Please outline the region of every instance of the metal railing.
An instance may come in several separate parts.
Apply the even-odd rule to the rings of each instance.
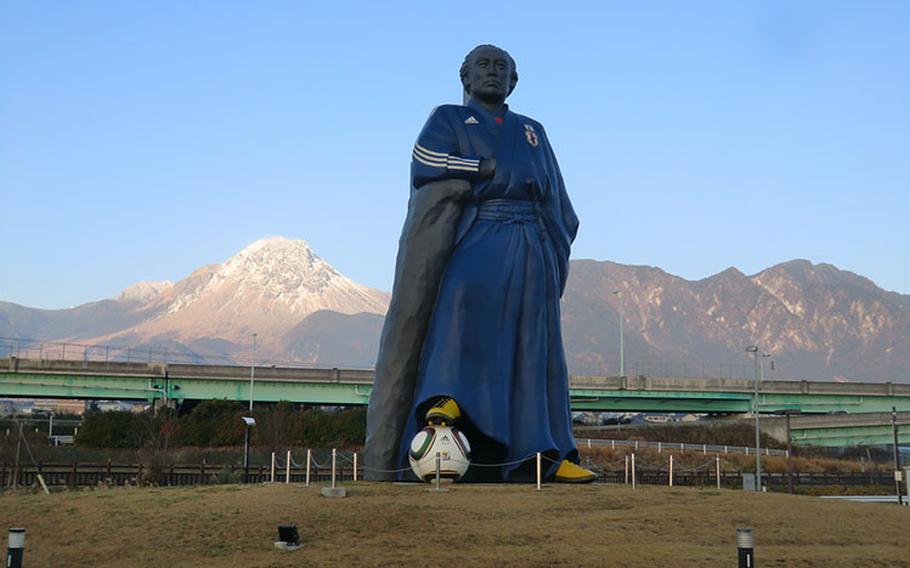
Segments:
[[[625,440],[590,438],[575,438],[578,448],[592,448],[596,447],[613,449],[624,448],[635,450],[646,448],[655,449],[659,452],[674,450],[681,451],[698,452],[705,455],[712,454],[736,454],[755,455],[755,447],[724,445],[688,443],[678,442],[657,442],[638,440]],[[760,448],[761,455],[787,457],[787,450]]]
[[[203,355],[185,350],[179,347],[169,347],[164,345],[157,347],[136,347],[127,345],[95,344],[72,342],[49,341],[36,339],[0,336],[0,357],[14,357],[21,359],[98,362],[114,362],[160,364],[234,365],[251,365],[250,357],[231,357],[224,355]],[[256,357],[256,367],[271,366],[329,369],[342,367],[357,370],[369,368],[355,365],[329,362],[309,363],[288,359],[280,359],[269,357]]]
[[[0,357],[10,357],[53,360],[111,361],[156,364],[178,363],[195,364],[247,365],[251,362],[249,356],[205,355],[191,352],[179,346],[135,347],[126,345],[94,344],[45,340],[31,338],[0,336]],[[627,366],[627,376],[737,379],[754,380],[754,366],[746,364],[701,363],[658,361],[638,361]],[[345,367],[354,369],[361,368],[344,362],[308,364],[289,359],[257,358],[256,365],[303,366],[321,368]],[[775,379],[770,375],[766,375],[765,380]]]
[[[156,348],[140,348],[118,345],[101,345],[70,342],[47,341],[15,337],[0,337],[0,355],[22,359],[51,360],[62,360],[147,363],[201,363],[207,360],[216,360],[226,363],[233,363],[233,359],[225,356],[209,356],[203,357],[193,353],[188,353],[164,347]]]
[[[149,472],[147,467],[138,463],[66,463],[40,462],[36,465],[20,465],[18,472],[11,463],[0,463],[0,488],[14,486],[31,486],[39,483],[37,478],[40,473],[48,487],[79,487],[104,485],[117,486],[134,486],[143,483],[150,483],[162,486],[188,486],[238,482],[255,483],[270,481],[270,466],[263,464],[252,465],[248,468],[235,464],[221,465],[201,463],[197,464],[172,464],[158,468],[153,472]],[[310,479],[314,482],[328,481],[331,477],[331,466],[313,463],[310,472]],[[290,468],[290,483],[303,483],[307,478],[306,467],[294,466]],[[353,480],[353,467],[347,464],[338,464],[338,480]],[[280,480],[285,481],[285,470],[282,466]]]
[[[10,487],[14,484],[26,487],[36,485],[40,473],[48,487],[66,488],[106,485],[113,486],[137,485],[143,482],[166,486],[189,486],[225,483],[265,483],[273,479],[280,483],[303,483],[308,479],[306,467],[295,463],[288,469],[283,463],[273,476],[270,466],[263,464],[251,465],[246,471],[241,465],[191,464],[176,464],[164,466],[150,474],[142,464],[106,463],[40,463],[36,465],[21,465],[17,473],[12,464],[0,462],[0,487]],[[841,486],[891,486],[894,474],[887,472],[847,473],[795,472],[794,485],[798,487]],[[717,475],[710,460],[703,466],[688,468],[678,467],[673,476],[673,486],[712,487],[717,486]],[[664,467],[639,461],[636,471],[636,483],[643,485],[668,486],[670,472]],[[629,470],[615,467],[615,463],[604,468],[592,467],[597,473],[596,482],[621,484],[629,482]],[[314,461],[310,469],[309,480],[314,483],[327,482],[331,480],[331,465]],[[787,487],[787,473],[763,473],[763,483],[771,490],[785,491]],[[742,489],[742,472],[726,470],[720,473],[720,486],[728,488]],[[354,478],[354,470],[350,459],[340,459],[337,466],[337,480],[351,482]],[[358,480],[363,478],[363,469],[358,468]],[[291,479],[285,478],[289,470]]]
[[[754,380],[755,376],[754,366],[750,364],[745,364],[693,362],[649,361],[639,361],[627,366],[628,376],[670,377],[687,378],[712,378]],[[766,372],[765,379],[767,380],[776,378],[771,374]]]
[[[251,357],[243,353],[233,356],[195,353],[178,344],[170,346],[161,343],[158,347],[111,344],[97,344],[18,337],[0,336],[0,357],[15,357],[21,359],[54,360],[164,364],[172,363],[226,365],[251,365]],[[640,360],[626,365],[627,377],[666,377],[700,379],[731,379],[752,381],[755,377],[754,365],[748,364]],[[268,357],[256,357],[255,366],[273,366],[319,368],[343,368],[372,371],[372,367],[355,365],[345,362],[329,362],[307,363],[292,359]],[[764,381],[787,380],[798,380],[776,376],[775,371],[768,369],[764,376]],[[586,377],[590,373],[575,373]]]

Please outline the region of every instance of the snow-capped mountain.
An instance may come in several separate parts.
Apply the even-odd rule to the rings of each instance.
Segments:
[[[387,308],[388,295],[354,282],[341,274],[321,258],[303,241],[278,237],[256,241],[221,264],[202,267],[152,300],[164,310],[140,326],[152,334],[172,332],[179,337],[211,336],[229,340],[246,336],[253,332],[283,333],[296,325],[308,314],[321,310],[329,310],[345,314],[365,312],[383,314]]]
[[[138,346],[170,346],[175,350],[230,356],[249,345],[253,332],[257,333],[264,355],[285,344],[284,337],[310,314],[325,310],[347,315],[363,313],[383,315],[388,307],[389,295],[350,280],[317,255],[305,241],[274,237],[254,242],[224,262],[203,267],[178,282],[158,281],[139,282],[125,289],[114,299],[95,302],[69,310],[34,310],[10,304],[0,315],[0,329],[4,335],[74,340],[90,343],[119,344]],[[74,319],[74,310],[83,316],[65,327],[66,334],[55,334],[53,321]],[[98,326],[96,311],[105,314],[104,326]],[[36,322],[42,324],[39,329],[30,329]]]
[[[152,297],[147,309],[156,312],[152,317],[127,331],[144,339],[165,337],[182,342],[199,338],[213,338],[245,344],[254,332],[263,337],[281,337],[314,311],[328,310],[344,314],[369,313],[384,314],[388,304],[388,295],[357,283],[344,276],[317,255],[305,241],[276,237],[254,242],[223,263],[204,267]]]

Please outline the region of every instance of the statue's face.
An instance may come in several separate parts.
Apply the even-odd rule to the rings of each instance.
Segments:
[[[509,93],[510,82],[512,70],[508,56],[501,50],[491,47],[486,47],[477,50],[471,57],[467,75],[464,80],[466,89],[470,96],[484,101],[501,102],[505,100]]]

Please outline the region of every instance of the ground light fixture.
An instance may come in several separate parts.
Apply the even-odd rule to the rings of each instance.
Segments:
[[[278,534],[278,540],[274,543],[276,548],[291,551],[300,548],[299,535],[296,525],[290,524],[282,524],[277,526]]]
[[[5,567],[9,568],[23,568],[25,537],[25,528],[10,528],[8,531],[8,547]]]
[[[738,568],[755,568],[754,547],[754,536],[752,528],[736,528],[736,538],[738,553]]]

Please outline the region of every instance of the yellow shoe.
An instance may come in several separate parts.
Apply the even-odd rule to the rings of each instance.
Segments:
[[[460,409],[455,400],[449,397],[442,398],[427,411],[425,418],[428,423],[439,424],[453,424],[461,415]]]
[[[596,476],[594,473],[579,466],[567,460],[563,460],[556,473],[555,478],[556,482],[569,483],[589,483],[594,481]]]

